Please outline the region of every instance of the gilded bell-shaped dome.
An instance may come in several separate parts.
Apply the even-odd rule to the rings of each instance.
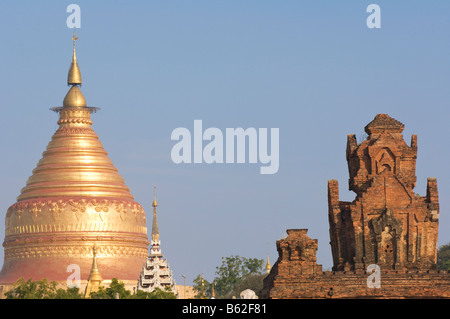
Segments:
[[[63,106],[66,107],[72,106],[75,107],[85,107],[87,106],[86,101],[79,87],[75,85],[70,88],[70,89],[66,95],[63,102]]]
[[[145,213],[141,205],[137,203],[103,147],[92,127],[91,113],[97,109],[86,105],[86,101],[79,88],[81,81],[81,74],[79,80],[72,81],[72,86],[66,96],[62,107],[52,108],[59,114],[58,127],[42,156],[14,204],[8,209],[5,220],[4,263],[0,276],[0,283],[11,283],[22,277],[37,280],[44,278],[65,282],[69,275],[67,268],[71,265],[78,265],[81,270],[81,279],[86,281],[92,266],[91,247],[96,244],[96,261],[104,279],[117,278],[124,281],[136,281],[148,256],[148,240]]]

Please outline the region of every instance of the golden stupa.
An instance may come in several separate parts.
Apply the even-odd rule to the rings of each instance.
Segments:
[[[44,278],[57,281],[65,281],[69,275],[66,268],[73,263],[79,265],[81,270],[81,280],[86,280],[90,274],[92,263],[92,246],[96,246],[96,261],[104,279],[138,280],[142,267],[148,256],[148,242],[145,213],[141,205],[137,203],[104,149],[96,134],[91,127],[91,115],[97,108],[87,106],[86,101],[80,89],[82,83],[80,70],[76,58],[74,33],[73,42],[73,56],[68,78],[69,91],[64,99],[62,107],[56,107],[51,109],[59,114],[58,128],[54,134],[43,155],[14,204],[8,209],[5,220],[4,263],[0,276],[0,283],[13,283],[19,278],[38,280]]]
[[[91,293],[93,292],[97,292],[102,286],[103,279],[101,274],[98,268],[96,254],[96,248],[94,245],[93,250],[93,261],[90,273],[88,278],[84,296],[85,298],[89,298]]]

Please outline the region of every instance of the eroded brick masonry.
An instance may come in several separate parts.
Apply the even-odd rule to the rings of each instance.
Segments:
[[[385,114],[379,114],[365,128],[367,139],[358,144],[355,135],[348,135],[346,154],[349,172],[349,189],[357,194],[352,202],[339,201],[339,186],[337,180],[328,180],[328,194],[330,242],[333,261],[332,271],[323,272],[321,266],[317,264],[315,255],[318,245],[317,241],[308,237],[306,229],[288,230],[288,237],[277,242],[279,257],[271,272],[265,279],[263,293],[266,298],[414,298],[441,297],[450,298],[450,272],[437,270],[436,261],[438,234],[439,208],[437,182],[435,178],[428,178],[426,196],[420,196],[414,192],[416,181],[417,136],[413,135],[409,146],[403,139],[403,124]],[[373,272],[367,272],[369,265],[376,265],[380,268],[381,288],[368,287],[367,279]]]

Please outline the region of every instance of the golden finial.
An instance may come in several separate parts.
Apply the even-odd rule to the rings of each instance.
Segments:
[[[212,284],[211,299],[215,299],[216,295],[215,294],[215,281],[213,281]]]
[[[268,253],[269,247],[268,249],[269,245],[269,242],[265,243],[267,244],[267,262],[265,268],[267,272],[267,274],[269,274],[271,269],[271,266],[269,260],[269,251]]]
[[[75,32],[74,30],[72,39],[73,41],[73,47],[74,51],[75,49],[76,42],[74,41],[78,40],[79,37],[75,37]]]
[[[73,54],[72,63],[69,71],[68,78],[68,85],[81,85],[82,83],[81,77],[81,73],[77,63],[75,47],[76,43],[76,40],[80,37],[76,37],[74,32],[72,37],[73,43]]]
[[[267,274],[269,274],[271,269],[271,266],[269,260],[269,254],[267,257],[267,261],[266,265],[265,269],[266,267]]]
[[[158,206],[156,200],[156,187],[154,184],[154,200],[152,205],[153,207],[157,207]]]

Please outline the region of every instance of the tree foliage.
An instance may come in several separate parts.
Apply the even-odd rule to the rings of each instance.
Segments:
[[[437,252],[437,261],[438,269],[445,270],[450,270],[450,243],[447,243],[447,244],[440,246]]]
[[[57,288],[58,283],[55,281],[48,282],[45,278],[41,280],[35,281],[31,279],[25,281],[22,277],[14,284],[12,289],[5,293],[6,299],[80,299],[83,297],[79,292],[79,288],[69,288],[65,290],[61,288]]]
[[[233,287],[233,289],[226,297],[226,298],[230,298],[233,296],[239,297],[240,293],[244,290],[246,289],[250,289],[254,291],[259,298],[261,298],[261,297],[260,293],[263,288],[263,280],[267,275],[268,274],[265,273],[261,274],[252,274],[248,276]]]
[[[204,279],[202,281],[202,277],[203,276],[199,275],[193,280],[193,288],[196,293],[195,298],[198,299],[210,299],[212,295],[212,283],[211,283]]]
[[[55,281],[48,282],[45,278],[37,281],[33,281],[30,279],[26,282],[22,277],[13,286],[13,288],[5,293],[6,299],[83,299],[85,295],[80,293],[79,288],[66,288],[68,289],[57,288],[58,283]],[[98,291],[90,293],[89,299],[116,299],[116,295],[118,294],[119,299],[176,299],[176,296],[168,286],[164,290],[156,288],[153,292],[146,292],[139,290],[133,296],[130,291],[125,288],[124,283],[120,282],[117,278],[113,278],[108,288],[101,286]]]
[[[165,289],[163,290],[159,288],[155,288],[153,292],[147,292],[140,290],[139,289],[133,297],[133,299],[174,299],[178,298],[176,296],[169,287],[165,287]]]
[[[119,299],[128,299],[132,296],[130,291],[125,289],[124,284],[123,282],[118,282],[120,281],[116,278],[111,279],[111,283],[108,288],[104,288],[103,286],[99,287],[99,291],[90,293],[89,297],[92,299],[116,299],[116,294],[118,294]]]
[[[216,298],[232,298],[232,296],[238,296],[241,291],[245,289],[253,289],[257,294],[262,287],[262,280],[265,276],[263,273],[264,259],[250,258],[250,259],[236,255],[232,255],[228,257],[222,257],[222,262],[221,266],[216,267],[216,276],[214,279],[214,287]],[[204,293],[203,298],[211,298],[212,284],[205,280],[204,279],[203,289]],[[200,284],[201,279],[200,274],[194,281],[193,289],[197,291],[197,297],[201,296],[202,285]]]
[[[54,299],[82,299],[83,297],[84,296],[80,293],[79,288],[75,287],[71,287],[73,288],[68,288],[65,290],[61,288],[57,289],[56,294],[54,297]]]
[[[177,299],[176,295],[173,293],[169,287],[167,287],[163,290],[158,288],[151,292],[146,292],[141,290],[137,290],[136,294],[132,295],[130,291],[125,289],[123,282],[119,282],[117,278],[113,278],[109,287],[108,288],[100,287],[98,291],[90,294],[90,299],[116,299],[117,293],[119,299]]]

